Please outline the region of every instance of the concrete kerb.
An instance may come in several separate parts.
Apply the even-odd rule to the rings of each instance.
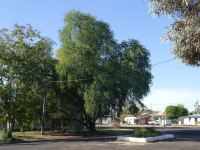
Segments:
[[[174,135],[172,134],[167,134],[165,135],[158,136],[152,137],[140,138],[136,137],[124,136],[118,136],[117,141],[123,141],[136,142],[140,142],[144,143],[151,142],[160,141],[168,139],[170,139],[174,138]]]
[[[117,136],[110,136],[96,137],[92,137],[82,138],[79,140],[88,140],[103,139],[116,139],[116,141],[121,141],[136,142],[146,143],[150,142],[161,141],[163,140],[175,138],[176,137],[172,134],[166,134],[164,135],[152,137],[141,138],[135,137],[130,137],[129,135]]]

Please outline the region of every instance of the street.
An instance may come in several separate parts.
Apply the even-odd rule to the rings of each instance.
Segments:
[[[68,142],[43,142],[31,143],[15,144],[0,146],[0,150],[117,150],[115,149],[122,150],[133,150],[131,149],[138,150],[187,150],[199,150],[200,144],[200,140],[191,140],[193,141],[187,140],[176,140],[174,141],[166,141],[154,143],[147,144],[129,143],[106,142],[98,141],[94,141],[86,142],[88,141]]]
[[[33,142],[9,144],[5,145],[0,145],[0,150],[57,150],[55,149],[62,150],[117,150],[133,150],[131,149],[138,150],[190,150],[199,150],[200,144],[200,129],[196,128],[183,129],[173,128],[169,128],[171,129],[166,129],[166,133],[171,133],[175,134],[176,138],[171,140],[163,141],[152,143],[142,144],[144,143],[138,143],[120,142],[116,142],[115,139],[109,140],[104,140],[100,139],[90,140],[68,141],[46,142]]]

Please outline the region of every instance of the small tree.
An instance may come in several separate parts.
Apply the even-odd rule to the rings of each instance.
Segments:
[[[180,117],[188,115],[188,110],[183,106],[185,105],[180,104],[176,106],[167,106],[165,110],[165,112],[168,120],[169,119],[178,119]]]
[[[195,113],[200,113],[200,106],[199,101],[196,101],[194,106],[195,108],[194,114]]]

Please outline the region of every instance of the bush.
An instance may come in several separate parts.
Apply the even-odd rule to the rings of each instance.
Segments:
[[[154,130],[156,129],[153,127],[143,127],[141,128],[136,128],[134,131],[134,135],[138,137],[145,137],[156,136],[160,134],[160,132]]]
[[[76,121],[71,121],[70,123],[69,121],[68,129],[73,130],[76,132],[78,132],[84,129],[83,125]]]
[[[0,140],[3,140],[4,132],[3,130],[0,130]]]
[[[0,140],[3,140],[4,143],[11,142],[8,140],[12,138],[12,135],[8,132],[7,132],[6,128],[5,130],[1,130],[0,133]]]

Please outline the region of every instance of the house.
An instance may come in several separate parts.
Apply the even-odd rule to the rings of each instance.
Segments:
[[[138,124],[147,125],[149,121],[150,117],[151,116],[145,115],[139,115],[141,116],[137,116],[137,120],[136,123]]]
[[[163,112],[157,111],[153,111],[153,113],[151,115],[151,120],[149,122],[150,125],[165,125],[169,124],[169,121],[165,120],[166,116],[167,115]]]
[[[125,124],[130,125],[137,125],[135,124],[147,125],[149,121],[149,118],[151,118],[147,115],[140,115],[136,116],[125,116],[124,119]]]
[[[172,123],[172,121],[170,120],[160,120],[160,125],[164,125],[163,126],[167,125],[171,125]]]
[[[195,115],[191,115],[184,117],[183,122],[184,125],[195,125],[199,123],[200,123],[200,114],[193,114]]]
[[[125,116],[123,122],[128,125],[132,125],[136,124],[136,121],[137,117],[133,116]]]
[[[114,121],[114,117],[110,115],[104,115],[106,116],[100,117],[96,120],[96,124],[99,125],[111,125]]]
[[[160,120],[165,119],[166,114],[163,112],[158,111],[154,111],[151,115],[151,119],[152,118],[155,120]]]

